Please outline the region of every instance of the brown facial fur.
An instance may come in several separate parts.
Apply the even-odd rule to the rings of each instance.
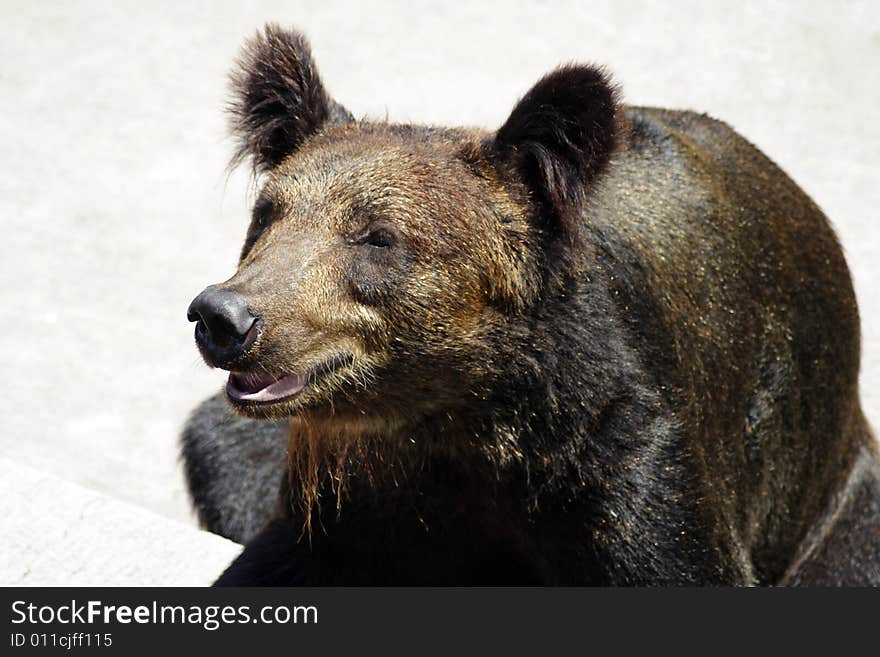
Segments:
[[[503,311],[526,307],[535,297],[537,275],[529,259],[536,238],[520,199],[504,187],[486,161],[478,159],[484,133],[473,131],[433,131],[415,143],[410,129],[365,123],[332,126],[282,162],[268,177],[260,193],[249,245],[236,275],[223,285],[244,295],[252,312],[263,319],[263,330],[249,355],[234,366],[237,371],[302,372],[332,360],[345,365],[319,377],[291,401],[266,405],[236,404],[238,412],[257,418],[298,416],[291,424],[292,467],[310,505],[320,471],[332,470],[332,478],[340,481],[352,454],[366,455],[358,443],[376,435],[405,437],[401,429],[437,410],[468,405],[469,398],[491,387],[495,371],[492,334],[504,329]],[[377,228],[393,232],[395,245],[380,249],[361,243],[362,237]]]
[[[431,384],[442,400],[460,397],[469,384],[487,375],[477,362],[462,362],[462,357],[481,356],[480,339],[492,326],[494,304],[521,305],[527,295],[529,264],[524,257],[529,237],[520,208],[513,203],[498,182],[474,177],[466,164],[455,156],[469,134],[444,133],[422,148],[409,144],[388,126],[361,125],[333,129],[284,162],[268,179],[260,195],[275,208],[273,218],[243,257],[237,274],[224,285],[245,295],[253,312],[265,320],[263,333],[242,368],[258,364],[273,371],[301,371],[336,354],[354,356],[353,374],[370,377],[378,367],[393,366],[396,390],[426,364],[441,375],[448,369],[454,372],[458,385],[445,389]],[[393,232],[395,245],[378,249],[362,242],[363,236],[376,229]],[[372,412],[362,401],[351,396],[338,401],[360,414]],[[523,243],[520,253],[508,246],[509,235],[520,229]],[[272,409],[271,415],[288,415],[306,403]],[[371,403],[382,403],[373,393],[366,392]],[[462,239],[477,233],[482,240]]]

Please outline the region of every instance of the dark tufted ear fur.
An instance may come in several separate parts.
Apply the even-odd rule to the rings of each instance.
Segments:
[[[233,167],[250,157],[255,173],[264,172],[276,166],[328,121],[345,122],[353,120],[351,114],[328,96],[312,60],[308,43],[304,36],[293,30],[286,30],[274,24],[268,24],[247,42],[231,75],[233,97],[229,106],[231,132],[238,142],[232,161]]]
[[[576,217],[588,187],[605,169],[623,133],[623,114],[618,103],[616,88],[602,69],[583,65],[571,65],[558,68],[541,79],[517,104],[509,117],[488,145],[488,153],[502,171],[515,176],[524,182],[536,201],[547,209],[559,222],[564,236],[571,239],[576,233]]]

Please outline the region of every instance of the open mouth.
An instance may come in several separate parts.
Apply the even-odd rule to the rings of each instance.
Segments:
[[[325,374],[347,363],[351,359],[341,359],[337,358],[317,367],[311,369],[304,373],[284,374],[253,373],[243,372],[230,372],[227,383],[226,390],[229,397],[236,402],[263,403],[270,403],[290,399],[301,393],[310,381],[319,375]]]

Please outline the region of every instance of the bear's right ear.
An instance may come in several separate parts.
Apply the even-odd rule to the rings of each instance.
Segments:
[[[275,167],[327,122],[349,122],[354,119],[347,110],[333,100],[325,90],[312,59],[308,43],[304,36],[293,30],[285,30],[275,24],[268,24],[247,42],[230,76],[233,96],[229,106],[231,132],[238,142],[237,149],[232,159],[232,167],[251,157],[254,173],[264,172]]]
[[[591,183],[605,170],[613,152],[621,140],[624,121],[615,86],[601,68],[584,65],[570,65],[556,69],[538,81],[516,105],[505,123],[483,147],[503,178],[513,178],[524,184],[530,195],[546,211],[541,214],[556,224],[544,227],[571,240],[577,232],[577,216]]]

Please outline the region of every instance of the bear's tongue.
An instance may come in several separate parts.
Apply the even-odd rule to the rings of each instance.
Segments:
[[[294,374],[277,376],[262,374],[253,374],[230,372],[227,384],[227,392],[234,400],[260,402],[273,401],[285,398],[300,392],[305,386],[308,380],[306,374]]]

